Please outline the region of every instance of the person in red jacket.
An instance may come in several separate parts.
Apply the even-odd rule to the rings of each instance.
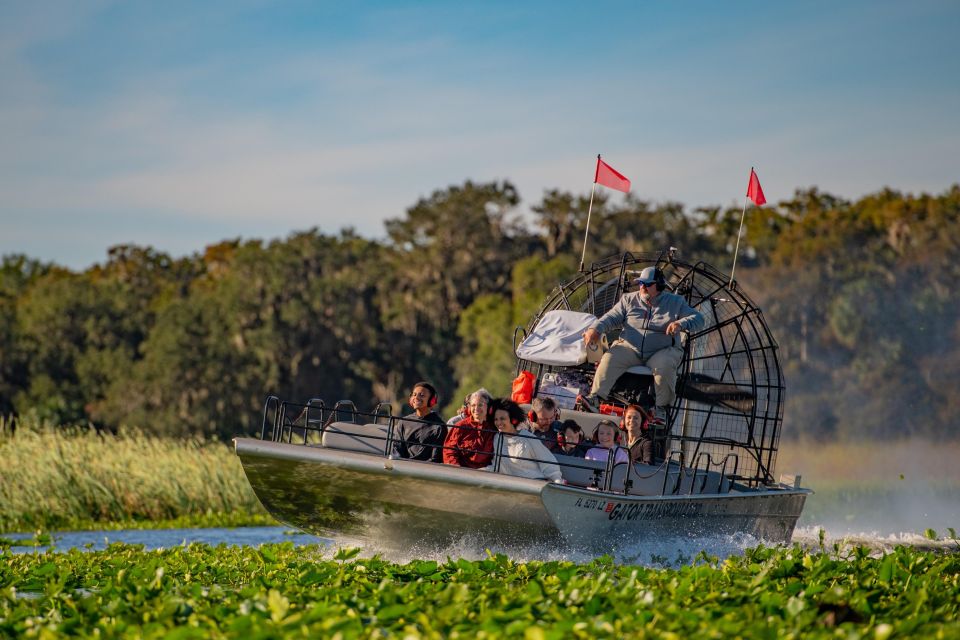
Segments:
[[[444,441],[443,462],[450,465],[467,467],[476,469],[488,466],[492,462],[493,441],[496,430],[493,425],[489,411],[491,396],[486,389],[482,388],[471,394],[468,405],[469,415],[455,424],[450,426]]]

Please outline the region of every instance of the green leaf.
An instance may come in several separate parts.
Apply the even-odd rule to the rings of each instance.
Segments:
[[[281,622],[286,616],[290,608],[290,600],[284,596],[276,589],[271,589],[268,594],[267,605],[272,620],[276,623]]]
[[[891,582],[894,572],[894,568],[895,556],[891,554],[885,556],[881,562],[878,574],[878,581],[885,584]]]

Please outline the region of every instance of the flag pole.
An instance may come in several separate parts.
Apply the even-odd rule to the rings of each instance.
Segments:
[[[590,201],[588,208],[588,216],[585,233],[583,248],[579,269],[580,273],[584,271],[585,254],[587,245],[590,223],[592,211],[592,207],[597,180],[597,173],[599,171],[600,153],[597,156],[597,171],[595,174],[595,179],[592,187]]]
[[[745,197],[740,223],[738,231],[737,239],[731,272],[729,285],[728,286],[732,288],[734,280],[734,274],[741,234],[745,215],[745,211],[749,197]],[[751,167],[751,180],[754,172],[754,167]]]

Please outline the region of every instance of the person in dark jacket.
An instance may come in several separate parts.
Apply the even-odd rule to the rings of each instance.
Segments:
[[[443,459],[442,449],[447,433],[447,427],[441,416],[434,410],[438,400],[438,395],[434,386],[427,382],[419,382],[414,385],[408,402],[414,412],[397,421],[394,428],[394,455],[401,458],[442,463]]]
[[[581,458],[585,456],[588,447],[584,444],[584,434],[582,429],[576,421],[569,419],[561,423],[561,429],[558,435],[558,445],[557,454],[566,455]]]
[[[479,389],[470,396],[469,409],[470,415],[454,425],[448,425],[448,430],[443,449],[443,460],[444,464],[479,469],[487,466],[493,461],[493,440],[496,432],[489,409],[492,398],[487,389]]]
[[[623,417],[623,425],[627,435],[627,439],[631,462],[640,462],[646,464],[653,464],[657,449],[650,426],[651,416],[639,406],[631,404],[626,407]]]

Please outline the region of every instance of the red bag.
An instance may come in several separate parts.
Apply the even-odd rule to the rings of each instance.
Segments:
[[[609,415],[614,415],[622,417],[624,413],[624,407],[604,403],[599,405],[599,413]]]
[[[525,371],[521,371],[517,378],[512,382],[512,392],[511,399],[519,404],[531,403],[533,394],[533,388],[535,377],[531,372]]]

